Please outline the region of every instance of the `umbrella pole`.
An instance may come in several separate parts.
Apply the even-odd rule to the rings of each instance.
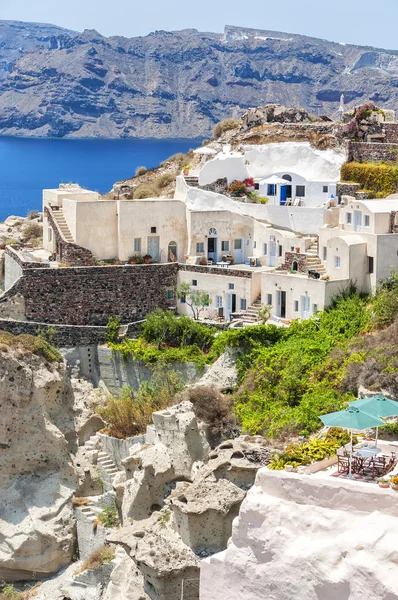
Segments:
[[[353,477],[352,474],[352,465],[353,451],[352,453],[353,447],[352,449],[353,443],[353,430],[351,430],[351,441],[350,450],[349,469],[349,473],[348,477],[351,479]]]
[[[376,427],[376,436],[375,445],[377,449],[378,443],[378,427]]]

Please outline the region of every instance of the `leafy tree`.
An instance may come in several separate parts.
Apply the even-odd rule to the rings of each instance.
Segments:
[[[190,308],[192,312],[194,320],[199,320],[200,313],[210,304],[210,298],[208,292],[202,290],[198,290],[194,289],[186,282],[181,284],[180,288],[177,291],[177,297],[180,299],[184,299],[186,303]]]
[[[121,321],[118,316],[110,316],[106,327],[105,336],[107,343],[116,343],[118,339],[119,329],[120,329]]]

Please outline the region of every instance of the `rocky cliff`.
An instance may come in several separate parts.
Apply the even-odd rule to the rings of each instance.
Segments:
[[[240,115],[246,108],[270,102],[304,107],[314,114],[336,115],[341,92],[349,104],[372,100],[390,108],[398,108],[398,54],[393,51],[335,43],[299,35],[226,26],[224,34],[206,33],[190,30],[173,32],[157,31],[147,36],[129,39],[121,37],[106,38],[94,30],[77,33],[52,26],[2,21],[0,25],[2,44],[0,50],[0,134],[65,137],[194,137],[207,136],[215,123],[227,117]]]

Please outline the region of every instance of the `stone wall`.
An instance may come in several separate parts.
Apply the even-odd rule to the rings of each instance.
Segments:
[[[228,182],[227,178],[221,178],[210,184],[202,186],[198,186],[202,189],[206,191],[209,191],[221,194],[224,194],[228,187]]]
[[[291,252],[285,252],[285,262],[276,270],[292,270],[293,264],[295,261],[297,264],[297,272],[302,273],[307,273],[308,271],[307,258],[306,254]]]
[[[390,217],[390,232],[393,233],[398,233],[398,212],[396,211],[392,211]]]
[[[80,326],[51,324],[42,322],[32,322],[12,320],[0,318],[0,330],[6,331],[15,335],[27,334],[36,335],[40,331],[46,332],[49,327],[54,328],[55,332],[51,342],[56,346],[61,347],[89,346],[92,345],[101,344],[105,342],[105,336],[106,326]]]
[[[217,267],[197,265],[179,264],[179,270],[182,271],[211,274],[218,275],[222,275],[230,277],[252,278],[252,271],[244,271],[236,269],[232,269],[228,267]]]
[[[398,157],[398,143],[392,143],[390,142],[387,143],[349,142],[349,151],[348,160],[351,161],[363,162],[370,161],[368,162],[389,161],[397,162]],[[397,142],[398,142],[398,135],[397,137]]]
[[[351,183],[339,182],[336,186],[336,194],[340,204],[342,196],[348,196],[355,197],[357,192],[359,192],[360,188],[361,187],[359,183]]]
[[[178,263],[166,264],[132,265],[97,267],[77,267],[61,269],[23,269],[23,276],[6,292],[0,298],[3,316],[8,304],[17,293],[25,299],[25,320],[51,324],[88,325],[105,326],[110,315],[118,315],[125,324],[143,319],[150,312],[156,308],[169,309],[168,290],[176,291]],[[93,343],[92,337],[84,343]]]

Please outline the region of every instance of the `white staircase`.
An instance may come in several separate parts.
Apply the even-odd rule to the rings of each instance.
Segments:
[[[187,175],[189,176],[184,176],[185,181],[188,186],[191,187],[199,187],[199,178],[196,176],[191,176]]]
[[[59,229],[66,241],[70,243],[74,243],[74,240],[65,219],[62,208],[54,209],[53,207],[52,213],[53,211],[54,218],[57,224]]]
[[[243,321],[245,322],[252,323],[257,323],[260,321],[259,316],[259,311],[262,305],[260,296],[258,297],[254,303],[250,306],[247,309],[243,317]]]
[[[100,435],[95,434],[86,441],[84,445],[84,453],[89,461],[99,469],[103,483],[104,491],[109,491],[113,489],[113,482],[115,475],[119,472],[116,465],[107,452],[105,452],[102,446]]]
[[[314,241],[312,245],[308,249],[305,254],[306,254],[306,264],[309,270],[313,270],[318,272],[322,277],[326,272],[324,265],[320,258],[318,254],[318,241]]]

